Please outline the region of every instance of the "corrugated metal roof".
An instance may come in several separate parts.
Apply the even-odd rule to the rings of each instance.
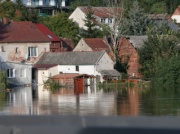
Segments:
[[[51,40],[47,37],[40,31],[37,28],[34,24],[35,23],[29,22],[11,22],[10,24],[2,26],[0,29],[0,33],[1,37],[0,38],[0,42],[6,42],[4,43],[15,42],[50,42]]]
[[[96,63],[101,57],[105,52],[106,51],[100,51],[84,52],[86,51],[82,52],[78,52],[72,51],[74,52],[60,52],[62,53],[56,52],[46,52],[42,55],[41,59],[40,57],[36,64],[51,64],[68,65],[95,65]]]

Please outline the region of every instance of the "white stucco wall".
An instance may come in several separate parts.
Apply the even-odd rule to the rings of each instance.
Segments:
[[[175,23],[180,23],[180,15],[173,15],[171,18],[177,22]]]
[[[59,65],[59,72],[66,73],[73,73],[86,74],[93,75],[97,75],[97,71],[95,70],[95,66],[93,65],[78,65],[79,67],[79,71],[76,71],[76,65]]]
[[[52,67],[48,69],[41,69],[37,70],[37,84],[40,85],[44,84],[45,80],[46,82],[50,76],[53,76],[59,74],[58,69],[58,65],[53,67]]]
[[[110,57],[109,57],[107,53],[104,53],[104,54],[98,62],[96,66],[97,71],[106,70],[110,70],[114,69],[114,63]]]
[[[85,24],[84,20],[86,15],[80,10],[81,9],[77,7],[74,11],[69,17],[69,19],[72,19],[73,21],[73,22],[77,23],[80,28],[82,28],[86,29],[87,28],[83,25]]]
[[[78,42],[77,46],[72,50],[75,51],[93,51],[86,43],[83,38]]]
[[[25,59],[26,56],[28,56],[28,47],[37,47],[37,55],[39,56],[42,52],[47,51],[47,52],[50,51],[50,45],[49,47],[50,42],[46,42],[44,43],[38,42],[40,43],[0,43],[0,49],[1,51],[5,51],[7,54],[7,61],[11,61],[9,62],[14,61],[12,62],[17,61],[23,61],[21,60]],[[18,53],[16,53],[16,48],[18,48]]]

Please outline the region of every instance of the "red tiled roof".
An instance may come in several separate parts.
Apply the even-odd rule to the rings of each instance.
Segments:
[[[44,25],[42,24],[35,24],[36,27],[46,36],[52,41],[60,41],[60,39],[52,32]]]
[[[108,7],[91,7],[91,9],[94,15],[100,17],[100,18],[104,18],[113,17],[113,15],[121,11],[121,9],[120,8]],[[90,8],[88,7],[79,7],[82,11],[83,12],[86,14],[87,14]]]
[[[35,63],[34,68],[41,69],[46,69],[56,66],[58,64],[36,64]]]
[[[0,33],[1,37],[0,38],[0,42],[8,42],[6,43],[13,42],[50,42],[50,38],[49,40],[42,32],[40,32],[32,22],[11,22],[10,24],[2,26],[1,30],[0,28]]]
[[[84,40],[88,46],[92,48],[93,51],[105,50],[109,50],[109,48],[107,44],[106,44],[102,38],[84,38]]]
[[[174,15],[180,15],[180,6],[178,6],[175,10],[173,14]]]

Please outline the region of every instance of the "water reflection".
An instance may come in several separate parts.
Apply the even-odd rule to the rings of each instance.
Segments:
[[[6,93],[6,98],[1,99],[0,108],[0,114],[3,115],[108,115],[135,116],[144,115],[148,116],[153,115],[179,116],[180,114],[180,91],[162,90],[155,90],[134,88],[128,89],[113,90],[93,89],[89,88],[91,87],[86,87],[82,93],[76,92],[72,88],[66,89],[63,88],[54,92],[49,91],[42,86],[38,86],[37,89],[33,90],[29,87],[25,87],[13,88],[10,92]]]

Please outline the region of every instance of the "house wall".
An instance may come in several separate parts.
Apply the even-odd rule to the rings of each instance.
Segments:
[[[72,21],[78,24],[77,25],[81,28],[88,29],[84,26],[85,24],[84,20],[86,15],[78,8],[76,8],[73,13],[69,16],[69,20],[70,19],[74,20]]]
[[[41,69],[37,70],[36,74],[37,74],[36,80],[38,81],[36,81],[38,85],[40,85],[44,84],[45,80],[46,82],[50,76],[53,76],[58,74],[59,73],[58,70],[58,66],[53,66],[55,67],[52,67],[48,69]]]
[[[96,66],[97,71],[106,70],[110,70],[114,69],[114,63],[107,53],[104,53],[104,54],[98,62],[98,64]]]
[[[66,73],[77,73],[82,74],[97,75],[98,74],[96,70],[95,71],[95,66],[93,65],[78,65],[79,67],[79,71],[76,71],[76,65],[59,65],[59,72]]]
[[[83,39],[84,38],[82,38],[74,49],[73,51],[93,51],[86,43]]]
[[[1,52],[2,51],[8,52],[7,53],[7,61],[12,62],[12,61],[15,62],[20,62],[26,59],[26,57],[28,57],[28,47],[35,47],[39,48],[37,49],[38,53],[37,51],[38,57],[42,52],[49,51],[50,51],[50,47],[49,46],[50,42],[46,42],[44,43],[0,43]],[[36,57],[32,57],[27,59],[28,62],[32,62],[32,63],[38,58]],[[17,54],[16,52],[17,49]]]
[[[129,39],[123,38],[121,38],[119,43],[118,50],[119,56],[122,60],[122,62],[128,62],[128,66],[127,73],[129,76],[130,77],[134,77],[141,78],[141,75],[138,71],[139,67],[140,67],[139,60],[138,52],[137,51],[134,47],[128,40]]]
[[[31,85],[32,83],[32,66],[28,64],[15,63],[7,62],[2,62],[1,65],[1,70],[6,71],[7,74],[7,69],[14,69],[15,71],[15,77],[11,78],[7,78],[8,83],[14,85]],[[22,77],[21,72],[23,69],[24,71],[23,70],[24,75]]]
[[[174,15],[173,14],[172,19],[176,21],[176,23],[180,23],[180,15]]]

